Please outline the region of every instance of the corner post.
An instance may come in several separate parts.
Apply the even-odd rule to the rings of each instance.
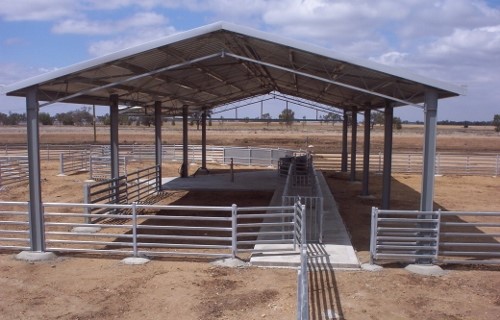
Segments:
[[[437,91],[429,88],[425,93],[425,100],[424,111],[425,115],[424,132],[423,163],[421,199],[420,206],[421,211],[433,211],[434,182],[436,147],[436,136],[437,112],[438,100]]]
[[[389,104],[384,108],[384,146],[383,169],[383,176],[382,197],[382,201],[381,208],[385,210],[390,209],[391,182],[392,168],[392,151],[393,129],[393,106]]]
[[[29,88],[26,97],[27,119],[28,149],[29,181],[29,215],[30,237],[31,251],[36,252],[45,252],[44,217],[41,192],[41,176],[39,134],[39,115],[38,88],[34,86]]]

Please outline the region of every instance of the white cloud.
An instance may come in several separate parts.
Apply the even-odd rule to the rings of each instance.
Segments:
[[[14,0],[12,1],[2,1],[0,8],[0,17],[8,21],[48,21],[70,16],[76,13],[78,2],[63,0],[46,0],[42,1],[38,0]]]
[[[459,58],[462,62],[466,61],[473,64],[489,62],[496,62],[500,67],[500,25],[492,26],[471,29],[457,29],[451,34],[421,47],[420,50],[425,56],[438,60],[450,59],[450,57]]]
[[[146,42],[161,38],[172,34],[176,32],[175,27],[163,27],[161,28],[148,28],[136,30],[134,33],[129,34],[125,36],[118,37],[111,39],[98,41],[91,44],[88,51],[93,56],[100,56],[118,51],[124,49],[142,44]]]
[[[167,19],[162,15],[152,12],[139,12],[128,18],[117,21],[107,20],[109,21],[92,21],[85,19],[67,19],[56,24],[52,29],[53,33],[64,34],[100,35],[106,35],[120,33],[132,28],[160,25],[167,23]]]

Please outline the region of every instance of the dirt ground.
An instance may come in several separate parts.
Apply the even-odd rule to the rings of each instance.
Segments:
[[[295,319],[296,301],[296,270],[249,267],[237,268],[214,267],[208,259],[187,259],[171,258],[155,259],[143,266],[124,266],[117,257],[68,254],[58,256],[56,261],[33,264],[14,260],[14,252],[0,252],[0,319],[165,319]],[[310,283],[310,319],[497,319],[500,312],[500,267],[462,266],[443,265],[448,274],[440,277],[428,277],[410,274],[397,264],[388,264],[379,272],[352,270],[312,270],[309,275]],[[325,177],[338,203],[360,260],[366,263],[368,256],[370,206],[380,204],[380,176],[372,176],[371,193],[375,196],[375,200],[362,200],[357,197],[361,188],[360,184],[350,183],[345,175],[335,172],[325,172]],[[498,211],[500,207],[500,179],[491,177],[464,177],[445,176],[436,178],[435,206],[448,210]],[[64,177],[57,177],[58,163],[42,161],[42,196],[44,201],[80,202],[83,196],[82,183],[88,177],[85,173]],[[392,208],[418,209],[420,177],[413,175],[393,175]],[[0,201],[27,201],[27,187],[22,185],[0,191]],[[481,151],[499,149],[498,136],[493,135],[480,147]],[[465,140],[455,139],[455,145],[473,144],[477,136],[464,134]],[[178,165],[164,164],[164,175],[176,175]],[[198,196],[199,204],[207,204],[207,199]],[[213,165],[213,171],[226,169]],[[135,163],[139,167],[147,164]]]

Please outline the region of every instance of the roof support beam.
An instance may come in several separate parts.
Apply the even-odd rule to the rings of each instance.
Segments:
[[[420,208],[421,211],[433,211],[434,180],[435,168],[436,138],[436,133],[437,101],[437,91],[428,88],[425,95],[425,108],[424,139],[423,162],[422,185]]]
[[[356,179],[356,166],[357,144],[357,108],[353,106],[352,110],[351,115],[352,122],[351,133],[351,158],[350,177],[350,181],[355,181]]]
[[[361,196],[369,196],[369,174],[370,152],[370,141],[371,119],[371,109],[367,108],[364,112],[364,137],[363,168],[363,172],[362,189]]]
[[[343,112],[343,117],[342,136],[342,140],[341,161],[341,172],[347,172],[348,164],[348,153],[347,149],[348,145],[348,114],[346,109],[344,109]]]
[[[390,209],[391,183],[392,151],[393,129],[393,106],[388,103],[385,109],[384,116],[385,114],[384,131],[384,146],[383,169],[383,176],[382,197],[382,201],[381,208],[385,210]]]
[[[157,191],[160,192],[162,188],[162,182],[161,184],[162,176],[162,136],[162,123],[163,123],[162,119],[161,108],[162,106],[160,101],[155,101],[154,105],[155,121],[155,158],[158,172],[157,177],[156,185],[157,187]]]
[[[35,86],[28,88],[26,99],[27,117],[28,148],[29,182],[29,209],[30,241],[31,251],[36,252],[45,252],[44,222],[44,217],[42,205],[41,187],[40,176],[41,178],[39,135],[39,123],[38,88]]]
[[[65,101],[74,98],[102,90],[115,87],[115,86],[154,75],[164,72],[176,69],[192,64],[211,59],[222,56],[219,52],[215,54],[213,54],[197,58],[177,64],[172,65],[164,67],[137,75],[121,80],[104,85],[99,86],[72,94],[65,97],[59,98],[49,102],[39,105],[42,107],[52,104]]]
[[[417,104],[410,101],[406,101],[401,99],[390,96],[376,92],[362,88],[347,84],[337,81],[328,79],[310,74],[281,66],[255,59],[250,58],[243,56],[227,52],[225,52],[225,56],[233,57],[233,58],[254,63],[264,66],[292,73],[313,79],[320,81],[337,85],[342,87],[361,92],[380,97],[391,101],[398,102],[404,105],[409,105],[416,106],[422,108],[421,104]]]

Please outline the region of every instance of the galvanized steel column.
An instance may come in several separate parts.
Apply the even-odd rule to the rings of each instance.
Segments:
[[[188,106],[183,106],[182,111],[183,133],[183,161],[181,169],[181,177],[183,178],[188,177]]]
[[[29,215],[30,239],[31,251],[41,252],[45,251],[44,218],[41,194],[40,154],[39,141],[39,121],[38,87],[29,87],[26,98],[27,116],[28,149],[29,181],[29,194],[30,198]]]
[[[110,97],[110,140],[111,174],[112,179],[119,177],[119,140],[118,134],[119,122],[118,95],[116,94],[112,94]]]
[[[392,158],[393,122],[393,107],[390,105],[386,105],[384,113],[384,148],[383,171],[382,200],[381,209],[390,209],[391,180]]]
[[[343,119],[342,136],[342,140],[341,161],[341,172],[347,172],[348,155],[347,150],[348,140],[347,142],[348,128],[348,118],[347,111],[345,108],[343,111]]]
[[[366,109],[364,113],[364,142],[363,165],[363,174],[362,189],[361,196],[369,196],[369,175],[370,153],[370,140],[371,118],[371,109]]]
[[[202,117],[202,162],[202,169],[206,170],[206,132],[207,126],[206,128],[207,116],[207,110],[203,108]]]
[[[420,208],[421,211],[433,211],[434,182],[436,145],[436,124],[438,100],[437,91],[429,88],[425,94],[425,107],[424,111],[425,115],[424,132],[423,163],[422,184]]]
[[[355,182],[356,178],[356,168],[357,138],[357,108],[353,106],[352,111],[352,118],[351,120],[352,124],[351,145],[351,161],[350,176],[350,180]]]
[[[161,101],[155,101],[154,107],[155,109],[155,156],[156,164],[158,167],[158,176],[159,181],[157,181],[157,191],[161,191],[162,165],[162,122]]]

